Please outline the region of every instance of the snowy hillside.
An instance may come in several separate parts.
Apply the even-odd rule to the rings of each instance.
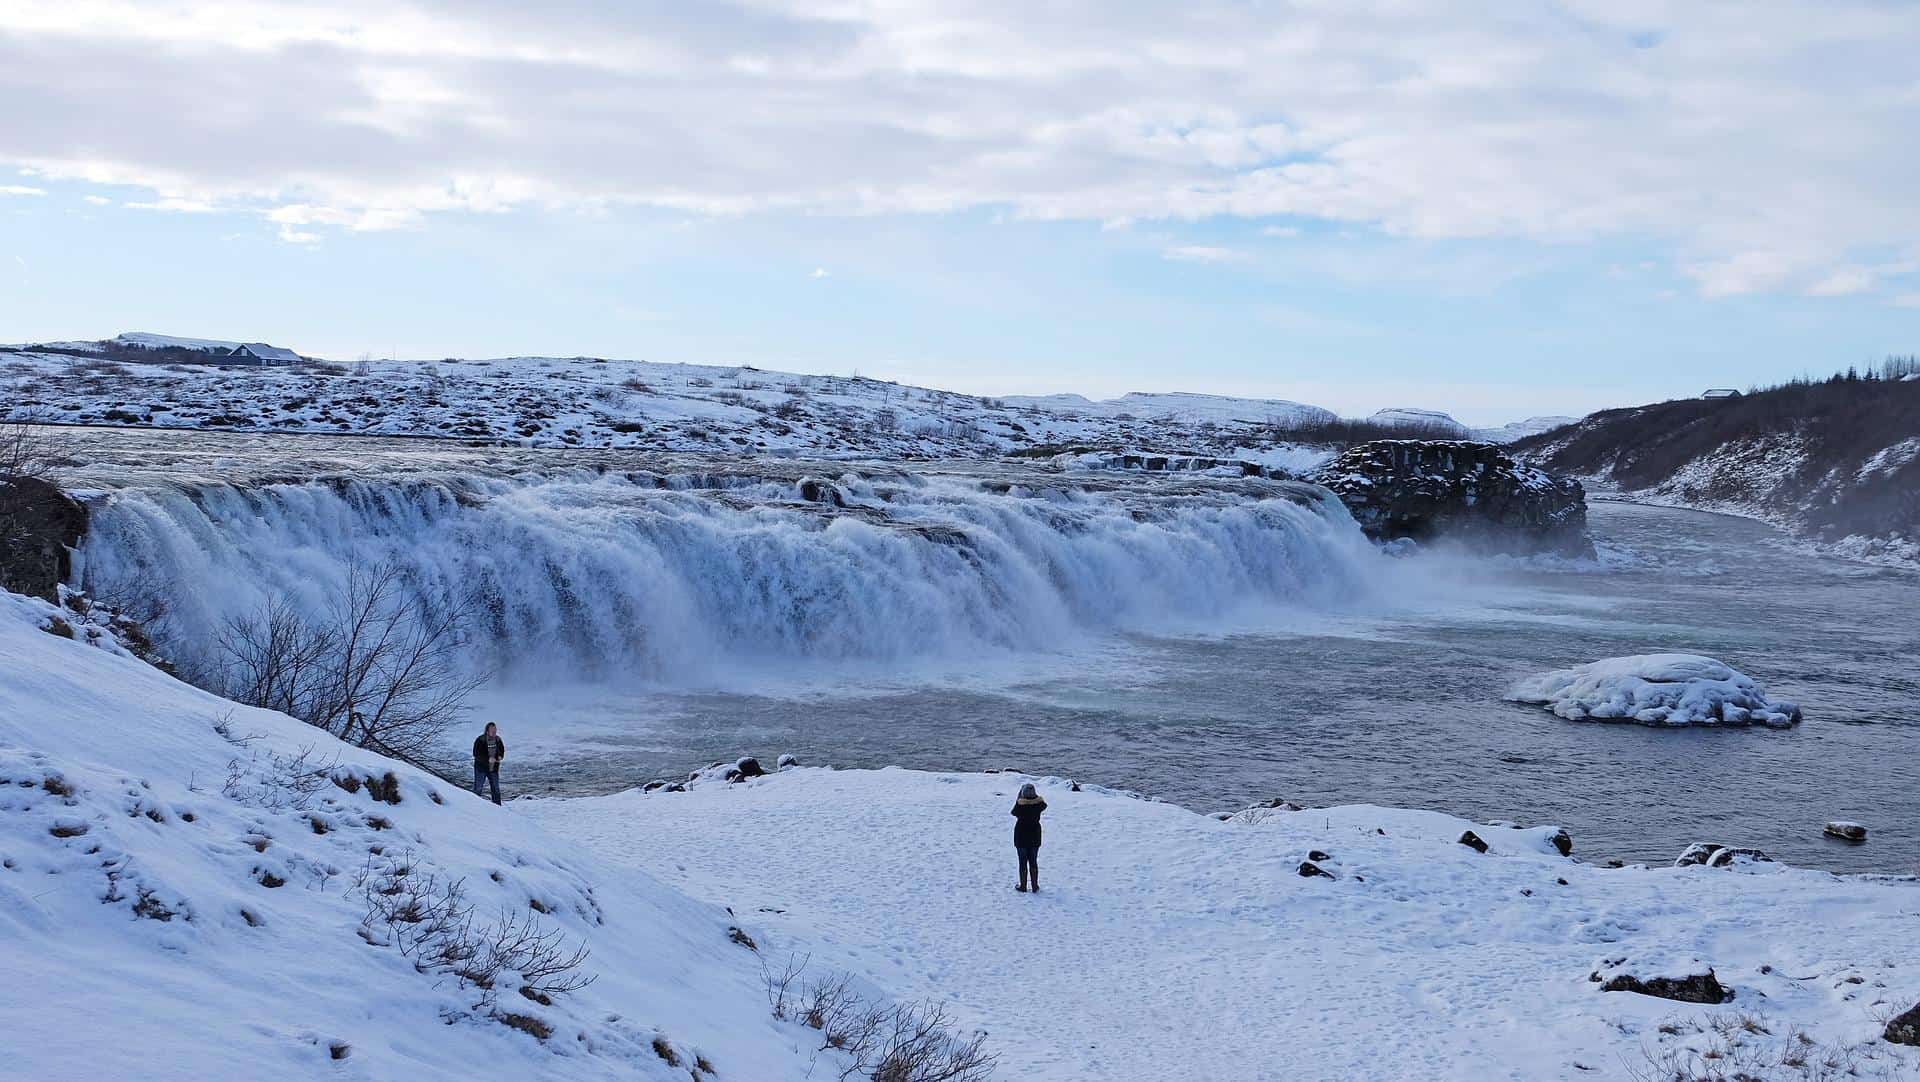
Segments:
[[[195,362],[197,353],[233,343],[131,332],[109,341],[0,348],[0,419],[31,419],[53,423],[451,438],[538,446],[805,455],[816,457],[965,457],[1070,448],[1202,454],[1259,461],[1277,448],[1280,461],[1298,456],[1284,430],[1338,421],[1331,411],[1294,402],[1179,393],[1135,393],[1098,403],[1077,395],[987,398],[868,379],[583,357],[302,364],[288,367],[233,368]]]
[[[1056,779],[1039,779],[1045,812],[1040,894],[1016,894],[1009,808],[1023,776],[802,769],[734,785],[530,803],[531,816],[615,863],[646,870],[694,895],[751,914],[764,953],[809,958],[812,968],[883,974],[897,992],[949,996],[960,1023],[988,1030],[1008,1078],[1045,1081],[1669,1078],[1672,1065],[1742,1064],[1765,1079],[1820,1079],[1827,1059],[1845,1057],[1863,1077],[1902,1077],[1920,1065],[1920,1052],[1876,1040],[1884,1021],[1920,997],[1920,952],[1908,930],[1920,882],[1849,879],[1772,864],[1610,869],[1562,857],[1549,827],[1519,829],[1470,823],[1435,813],[1364,806],[1303,810],[1263,807],[1222,821],[1181,808]],[[1722,1006],[1603,989],[1591,974],[1676,978],[1711,972],[1733,998]],[[1485,852],[1459,842],[1469,830]]]
[[[518,815],[428,775],[349,747],[282,715],[238,707],[181,684],[114,648],[87,644],[84,623],[43,603],[0,593],[0,1063],[7,1078],[43,1079],[477,1078],[803,1079],[805,1032],[770,1019],[755,954],[729,940],[730,916],[718,906],[692,901],[643,872],[609,867]],[[466,958],[447,957],[432,918],[411,921],[394,907],[413,901],[423,916],[457,884],[456,933],[482,948]],[[581,965],[541,974],[587,948]]]
[[[1615,491],[1634,501],[1697,508],[1761,519],[1847,556],[1898,564],[1920,563],[1920,381],[1858,378],[1788,385],[1728,399],[1689,399],[1594,414],[1570,427],[1517,441],[1516,452],[1547,469],[1583,477],[1600,492]]]

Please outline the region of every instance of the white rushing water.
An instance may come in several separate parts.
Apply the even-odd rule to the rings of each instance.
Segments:
[[[1262,482],[1255,490],[1135,479],[1119,490],[1081,487],[1038,476],[913,474],[839,478],[828,498],[817,485],[792,479],[572,471],[546,478],[442,470],[431,476],[230,483],[207,480],[123,488],[99,499],[78,569],[86,587],[101,597],[144,591],[166,598],[162,647],[192,663],[231,618],[252,613],[276,595],[316,614],[338,595],[352,567],[397,566],[422,597],[473,599],[479,613],[470,644],[474,662],[504,671],[677,683],[721,683],[762,666],[965,657],[986,652],[1047,650],[1110,631],[1158,631],[1267,608],[1335,606],[1366,593],[1370,569],[1381,562],[1338,503],[1304,487]]]

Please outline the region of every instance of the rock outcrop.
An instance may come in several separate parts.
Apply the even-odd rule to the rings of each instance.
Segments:
[[[1884,1039],[1893,1043],[1920,1046],[1920,1003],[1891,1019],[1887,1024],[1883,1032]]]
[[[1763,851],[1748,847],[1730,847],[1715,843],[1694,842],[1674,862],[1676,867],[1696,866],[1701,865],[1718,868],[1730,867],[1736,864],[1771,863],[1771,859]]]
[[[1340,497],[1361,527],[1376,540],[1417,540],[1454,539],[1499,552],[1524,554],[1546,552],[1578,557],[1592,555],[1584,488],[1579,482],[1518,464],[1495,444],[1449,440],[1383,440],[1353,446],[1318,471],[1313,478]]]
[[[88,517],[84,507],[52,484],[30,476],[0,480],[0,588],[58,602],[58,587],[70,574],[72,552],[86,532]]]
[[[1590,981],[1600,984],[1602,992],[1628,992],[1683,1002],[1717,1004],[1733,999],[1733,992],[1720,983],[1713,969],[1696,959],[1639,960],[1628,958],[1604,959],[1589,977]]]

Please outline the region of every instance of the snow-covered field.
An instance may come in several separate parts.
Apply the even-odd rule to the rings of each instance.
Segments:
[[[107,359],[97,342],[0,348],[0,417],[64,423],[451,438],[547,447],[612,448],[849,457],[957,457],[1072,446],[1254,458],[1279,450],[1284,461],[1298,458],[1274,428],[1337,419],[1326,409],[1283,401],[1190,394],[1133,394],[1098,403],[1077,395],[989,398],[860,378],[584,357],[520,357],[478,360],[321,362],[285,367],[225,367],[194,363],[129,363]],[[120,347],[203,349],[219,342],[132,333],[115,340]],[[1531,422],[1483,433],[1485,439],[1516,439]],[[1423,424],[1439,414],[1415,410],[1407,416]]]
[[[1364,806],[1304,810],[1258,809],[1224,821],[1165,804],[1047,777],[1041,894],[1017,894],[1008,809],[1024,775],[797,769],[737,784],[695,785],[691,790],[515,804],[552,831],[576,838],[607,862],[646,871],[696,897],[733,907],[768,956],[806,958],[815,971],[854,970],[901,996],[945,996],[963,1023],[985,1029],[1008,1078],[1041,1080],[1665,1078],[1652,1063],[1707,1051],[1731,1029],[1752,1059],[1776,1059],[1763,1078],[1834,1077],[1776,1064],[1798,1049],[1811,1064],[1845,1054],[1864,1076],[1902,1076],[1920,1063],[1914,1052],[1875,1040],[1885,1020],[1920,996],[1920,948],[1907,933],[1920,899],[1920,883],[1839,877],[1772,864],[1610,869],[1561,857],[1547,827],[1510,830],[1427,812]],[[1719,1007],[1602,990],[1587,978],[1606,964],[1641,977],[1683,975],[1690,958],[1709,966],[1735,997]],[[1487,843],[1485,854],[1457,841],[1469,829]],[[1300,874],[1309,857],[1333,878]]]

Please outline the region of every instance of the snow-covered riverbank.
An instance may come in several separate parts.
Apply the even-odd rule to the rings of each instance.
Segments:
[[[1246,812],[1226,821],[1119,792],[1049,778],[1042,894],[1015,894],[1008,807],[1021,775],[794,769],[735,785],[713,780],[681,793],[483,804],[460,787],[343,744],[284,716],[239,707],[179,683],[90,634],[81,615],[6,594],[0,613],[0,1065],[26,1078],[607,1078],[795,1080],[831,1076],[847,1064],[802,1023],[771,1018],[764,976],[805,958],[810,975],[841,978],[869,1003],[944,1005],[962,1038],[981,1031],[1003,1078],[1066,1080],[1634,1077],[1654,1064],[1712,1052],[1768,1064],[1843,1062],[1891,1078],[1920,1066],[1920,1053],[1877,1039],[1884,1022],[1920,997],[1920,950],[1909,935],[1920,883],[1737,862],[1730,867],[1608,869],[1563,857],[1549,827],[1505,828],[1422,811],[1363,806]],[[1589,974],[1686,977],[1710,969],[1735,998],[1713,1006],[1600,990]],[[532,928],[560,953],[544,955],[513,930]],[[1812,1077],[1787,1066],[1763,1077]]]
[[[577,840],[608,862],[646,871],[700,899],[731,906],[776,966],[797,955],[818,969],[851,971],[901,997],[946,997],[963,1023],[985,1029],[1012,1077],[1043,1079],[1623,1078],[1722,1039],[1702,1018],[1748,1016],[1767,1033],[1744,1033],[1752,1055],[1807,1035],[1820,1044],[1854,1045],[1862,1072],[1909,1070],[1920,1058],[1876,1039],[1885,1019],[1920,994],[1920,953],[1906,931],[1920,902],[1920,883],[1842,877],[1779,866],[1608,869],[1561,857],[1546,830],[1488,827],[1429,812],[1366,806],[1249,813],[1225,822],[1166,804],[1048,778],[1042,894],[1016,894],[1008,810],[1022,775],[796,769],[734,785],[695,786],[692,791],[516,803],[551,831]],[[1719,1008],[1599,989],[1588,975],[1617,957],[1656,968],[1697,957],[1736,995]],[[1313,853],[1333,878],[1300,874]],[[1457,841],[1468,829],[1488,843],[1484,854]]]

